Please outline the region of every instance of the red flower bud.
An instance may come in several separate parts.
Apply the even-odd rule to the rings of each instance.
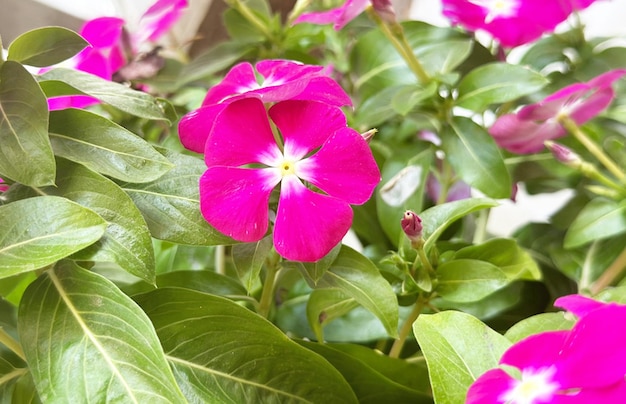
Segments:
[[[422,222],[419,216],[413,212],[408,210],[404,213],[404,217],[401,221],[401,225],[404,232],[413,243],[422,239],[422,228],[423,230]]]

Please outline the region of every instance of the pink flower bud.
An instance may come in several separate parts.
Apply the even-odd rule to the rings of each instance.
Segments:
[[[403,218],[401,221],[401,225],[404,232],[413,243],[422,239],[422,228],[423,230],[422,222],[419,216],[413,212],[408,209],[404,214]]]
[[[581,162],[580,156],[568,148],[558,143],[551,141],[545,141],[544,143],[547,149],[550,151],[557,161],[567,165],[574,165]]]

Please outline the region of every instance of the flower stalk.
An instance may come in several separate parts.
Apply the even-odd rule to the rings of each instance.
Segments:
[[[420,294],[412,310],[400,329],[398,339],[395,340],[389,352],[388,356],[392,358],[399,358],[402,350],[410,333],[412,329],[413,324],[417,319],[421,313],[424,307],[426,300]]]
[[[602,274],[590,287],[590,291],[592,295],[596,295],[623,275],[623,273],[626,268],[626,247],[620,254]]]
[[[14,339],[0,326],[0,343],[7,347],[23,360],[26,361],[25,356],[21,346],[18,342]]]

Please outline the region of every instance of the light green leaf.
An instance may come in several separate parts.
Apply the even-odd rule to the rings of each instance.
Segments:
[[[54,196],[41,196],[17,201],[0,207],[0,224],[5,222],[6,226],[0,226],[0,278],[34,270],[49,265],[86,247],[100,239],[104,233],[107,225],[105,220],[93,211],[67,199]]]
[[[511,179],[499,149],[494,140],[485,129],[466,117],[457,116],[452,119],[450,126],[446,126],[441,134],[442,148],[446,154],[446,159],[453,168],[456,174],[466,183],[479,190],[487,196],[494,198],[510,198],[512,191]]]
[[[162,149],[161,152],[175,167],[157,180],[152,182],[140,184],[125,183],[120,185],[130,196],[140,210],[146,221],[153,237],[177,243],[195,245],[207,245],[236,244],[234,240],[220,233],[209,225],[200,213],[198,184],[200,175],[207,169],[204,163],[201,159]]]
[[[537,334],[542,332],[549,331],[568,330],[572,328],[575,323],[575,319],[573,317],[567,318],[564,312],[559,312],[555,313],[542,313],[525,318],[508,329],[504,336],[514,343],[515,343],[531,335]]]
[[[436,291],[440,296],[449,301],[462,303],[473,302],[480,300],[510,283],[508,276],[498,267],[488,262],[471,259],[454,259],[454,260],[442,263],[437,269],[437,275],[438,283]]]
[[[183,87],[183,85],[198,80],[205,79],[233,65],[238,61],[247,59],[246,55],[254,51],[254,47],[244,44],[227,41],[219,44],[211,48],[194,59],[182,68],[178,81],[179,87]]]
[[[90,44],[79,35],[73,31],[63,27],[42,27],[26,32],[17,37],[9,46],[7,59],[33,66],[40,67],[50,66],[63,61],[73,56]]]
[[[83,269],[66,260],[46,272],[28,288],[20,305],[18,326],[20,338],[35,384],[43,402],[75,402],[184,403],[185,399],[175,381],[153,327],[145,313],[112,283],[101,276]]]
[[[75,95],[79,94],[92,96],[125,112],[143,118],[157,120],[167,120],[162,109],[157,100],[145,92],[134,90],[124,85],[101,78],[97,76],[74,69],[60,68],[55,68],[40,76],[40,84],[47,96]]]
[[[21,183],[31,186],[38,186],[53,185],[55,176],[55,164],[54,157],[48,136],[48,107],[46,99],[41,89],[33,77],[21,64],[11,61],[6,61],[0,65],[0,174]]]
[[[347,296],[352,298],[378,318],[384,326],[390,337],[396,337],[398,324],[398,304],[396,296],[390,285],[381,274],[377,267],[366,257],[347,246],[342,246],[339,255],[317,284],[316,288],[335,288],[340,290]]]
[[[428,253],[445,229],[457,220],[475,211],[496,206],[498,203],[494,200],[486,198],[471,198],[434,206],[418,214],[422,220],[423,230],[423,234],[425,241],[424,248]]]
[[[626,201],[616,201],[603,198],[597,198],[590,201],[582,210],[572,223],[565,236],[564,243],[565,248],[574,248],[596,240],[608,238],[626,232]]]
[[[508,102],[537,91],[544,87],[549,82],[544,76],[526,67],[502,62],[495,62],[480,66],[473,70],[464,77],[459,84],[457,102],[458,106],[481,112],[492,104]]]
[[[312,291],[307,302],[306,311],[308,322],[318,341],[324,341],[323,332],[323,327],[336,318],[340,317],[359,306],[355,299],[347,296],[340,290],[336,289],[317,289]]]
[[[257,242],[245,243],[237,244],[232,247],[232,255],[233,261],[238,277],[246,289],[251,292],[258,278],[264,263],[266,259],[273,247],[273,239],[271,234]]]
[[[511,280],[540,280],[542,275],[541,271],[537,264],[528,253],[518,245],[516,241],[512,239],[495,238],[479,245],[474,245],[460,249],[454,254],[454,259],[472,259],[486,261],[500,268],[507,276]]]
[[[153,322],[179,385],[190,402],[215,403],[279,403],[357,403],[354,394],[339,372],[318,355],[297,345],[272,324],[249,310],[229,300],[219,297],[183,289],[163,288],[135,297]]]
[[[77,260],[114,262],[128,272],[150,283],[154,283],[155,277],[155,260],[151,237],[144,219],[128,195],[113,182],[81,165],[59,159],[58,164],[60,174],[57,178],[57,188],[49,188],[45,191],[61,196],[64,196],[98,213],[108,224],[106,231],[100,240],[88,247],[74,254],[72,258]]]
[[[501,355],[512,345],[506,338],[491,329],[474,317],[468,314],[456,311],[445,311],[431,315],[422,314],[413,325],[413,330],[427,362],[434,397],[436,404],[456,404],[465,402],[466,394],[471,384],[481,375],[488,370],[497,366]]]
[[[125,181],[142,183],[156,180],[172,168],[172,164],[152,147],[149,143],[121,126],[97,114],[83,110],[71,108],[50,112],[50,138],[55,154],[84,165],[94,171]]]
[[[377,404],[385,402],[390,403],[408,403],[425,404],[432,403],[432,398],[425,394],[408,388],[386,377],[370,366],[362,361],[328,345],[303,341],[297,341],[303,346],[319,354],[325,358],[337,369],[338,369],[353,389],[357,396],[359,404]]]

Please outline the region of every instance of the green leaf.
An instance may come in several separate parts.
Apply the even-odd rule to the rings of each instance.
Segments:
[[[582,210],[572,223],[565,236],[564,243],[564,247],[569,249],[577,247],[599,239],[603,239],[621,234],[626,232],[626,201],[616,201],[603,198],[597,198],[590,201]]]
[[[511,280],[540,280],[542,275],[540,269],[529,253],[520,247],[515,240],[511,239],[495,238],[479,245],[475,245],[463,248],[457,251],[454,256],[454,259],[472,259],[486,261],[500,268],[507,276]]]
[[[308,262],[286,262],[282,265],[286,267],[293,267],[302,270],[306,275],[307,280],[313,285],[317,285],[317,284],[334,262],[341,250],[343,244],[339,243],[328,254],[318,261],[310,263]]]
[[[151,237],[144,219],[128,195],[112,181],[80,165],[64,160],[58,160],[59,174],[57,178],[57,187],[45,190],[59,196],[63,196],[94,211],[107,221],[108,225],[102,238],[90,246],[74,254],[72,258],[77,260],[114,262],[128,272],[150,283],[154,283],[155,275],[155,260]]]
[[[53,185],[55,176],[55,164],[54,157],[48,136],[48,107],[46,99],[41,89],[33,77],[23,66],[16,62],[7,61],[0,65],[0,174],[21,183],[35,187],[40,186]]]
[[[257,242],[236,244],[232,248],[232,255],[233,261],[238,277],[246,289],[250,292],[253,288],[265,261],[273,247],[273,239],[271,234]]]
[[[436,291],[440,296],[449,301],[462,303],[473,302],[480,300],[510,283],[508,276],[498,267],[488,262],[472,259],[456,259],[451,261],[445,262],[439,265],[437,272],[438,285]]]
[[[181,403],[186,401],[174,379],[150,320],[135,303],[108,280],[66,261],[47,271],[28,288],[20,305],[18,327],[21,341],[35,384],[43,402],[119,402]]]
[[[182,68],[178,81],[179,87],[194,81],[207,78],[233,65],[238,61],[247,59],[248,54],[254,50],[254,47],[243,44],[231,42],[222,42],[204,52]]]
[[[485,198],[471,198],[434,206],[424,211],[419,215],[422,220],[423,230],[423,235],[425,240],[424,249],[428,253],[445,229],[457,220],[475,211],[496,206],[498,203],[493,200]]]
[[[471,53],[474,42],[469,39],[454,39],[445,41],[435,42],[415,48],[416,55],[422,63],[424,68],[429,75],[440,77],[445,75],[451,72],[463,62]]]
[[[479,376],[488,370],[497,366],[501,356],[511,344],[506,338],[491,329],[474,317],[465,313],[454,311],[446,311],[431,315],[422,314],[413,325],[413,330],[427,362],[434,397],[436,404],[456,404],[464,402],[469,387]]]
[[[342,316],[360,305],[353,298],[346,296],[341,290],[335,289],[317,289],[312,291],[307,302],[306,311],[308,322],[318,341],[324,341],[323,332],[323,327],[328,323],[337,318]]]
[[[377,267],[366,257],[347,246],[342,246],[339,255],[317,284],[316,288],[333,288],[341,290],[345,295],[352,298],[373,314],[380,320],[390,337],[396,337],[398,324],[398,304],[396,296],[390,285],[381,274]]]
[[[50,138],[55,154],[84,165],[94,171],[125,181],[142,183],[156,180],[172,168],[172,164],[152,147],[149,143],[121,126],[97,114],[84,110],[71,108],[50,112]]]
[[[511,179],[499,149],[494,140],[485,129],[466,117],[457,116],[452,119],[450,126],[446,126],[441,134],[442,148],[446,154],[446,159],[453,168],[456,174],[466,183],[479,190],[487,196],[494,198],[510,198],[512,191]]]
[[[137,117],[156,120],[166,120],[163,110],[155,98],[144,92],[131,89],[124,85],[101,78],[97,76],[74,69],[60,68],[55,68],[40,76],[40,84],[47,96],[54,96],[84,94],[94,97],[112,106]]]
[[[84,248],[100,239],[104,233],[107,225],[105,220],[93,211],[61,197],[51,196],[42,196],[16,201],[0,207],[0,223],[5,223],[11,226],[0,226],[0,278],[30,271],[47,266]]]
[[[425,394],[408,388],[386,377],[364,362],[328,345],[303,341],[298,341],[301,345],[322,356],[332,364],[335,368],[339,370],[354,391],[360,404],[377,404],[385,402],[392,403],[432,403],[432,398]]]
[[[557,313],[542,313],[525,318],[507,330],[504,336],[514,343],[515,343],[529,336],[543,332],[549,331],[570,330],[575,323],[575,319],[566,317],[564,312],[559,312]]]
[[[492,104],[508,102],[540,90],[549,82],[543,75],[526,67],[502,62],[495,62],[483,65],[473,70],[464,77],[459,84],[456,104],[461,107],[481,112],[488,108]]]
[[[220,233],[210,226],[200,213],[198,184],[200,175],[207,169],[203,161],[197,158],[166,150],[160,150],[167,160],[176,166],[157,180],[152,182],[139,184],[125,183],[120,185],[130,196],[140,210],[146,221],[153,237],[181,244],[206,245],[235,244],[234,240]]]
[[[161,288],[146,294],[135,297],[153,322],[179,385],[189,401],[210,403],[225,402],[241,403],[248,402],[301,402],[356,403],[356,399],[349,386],[338,372],[319,356],[293,342],[271,323],[232,301],[219,297],[182,289]]]
[[[48,27],[38,28],[24,33],[19,36],[9,45],[8,52],[8,60],[13,60],[28,65],[39,67],[44,67],[53,65],[61,62],[73,56],[90,44],[79,35],[73,31],[66,28],[65,27]]]

